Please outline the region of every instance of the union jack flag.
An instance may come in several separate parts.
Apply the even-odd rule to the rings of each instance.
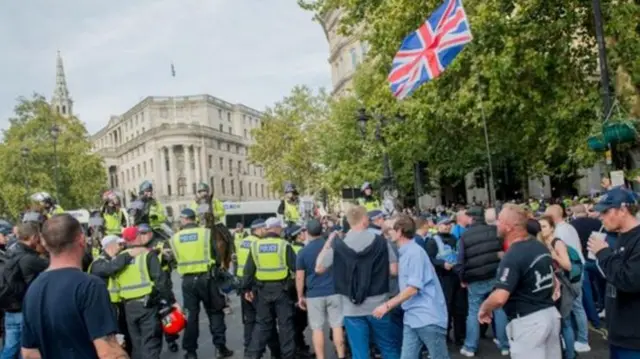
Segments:
[[[422,26],[405,38],[399,50],[393,59],[391,71],[388,76],[392,93],[399,101],[410,95],[422,84],[438,77],[462,50],[465,44],[471,42],[472,38],[468,19],[464,10],[461,0],[447,0],[437,8]]]

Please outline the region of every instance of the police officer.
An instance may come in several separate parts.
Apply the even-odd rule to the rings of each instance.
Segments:
[[[202,302],[208,316],[213,343],[217,349],[218,358],[225,358],[233,356],[233,352],[227,348],[225,335],[226,329],[223,310],[226,304],[225,299],[215,278],[216,259],[215,244],[210,233],[210,229],[199,227],[196,223],[196,214],[191,208],[186,208],[181,213],[181,219],[182,229],[169,240],[171,244],[177,265],[177,272],[183,277],[182,288],[185,308],[188,318],[185,332],[183,338],[183,348],[186,352],[185,359],[193,359],[197,358],[199,320],[200,303]]]
[[[310,356],[310,348],[305,341],[304,332],[308,324],[308,320],[307,313],[296,305],[294,315],[294,323],[295,333],[294,340],[298,357]],[[294,225],[285,229],[285,239],[291,244],[292,248],[297,256],[300,251],[304,246],[304,240],[302,235],[304,230],[303,226]],[[294,291],[290,293],[294,303],[298,303],[297,291]]]
[[[99,256],[95,257],[88,269],[87,272],[103,279],[107,285],[111,302],[114,306],[118,321],[119,332],[124,335],[125,343],[125,348],[128,354],[132,355],[132,343],[128,329],[122,301],[116,279],[116,275],[126,267],[130,261],[134,260],[134,256],[146,252],[146,248],[133,248],[126,252],[122,252],[124,241],[122,238],[112,235],[102,238],[101,245],[104,250]]]
[[[234,238],[232,237],[230,232],[225,225],[225,221],[226,211],[223,202],[213,196],[210,192],[209,186],[202,181],[198,186],[197,196],[195,201],[191,204],[190,208],[197,214],[200,214],[198,209],[200,205],[207,204],[211,206],[211,211],[214,217],[216,227],[228,240],[232,241]],[[197,223],[201,222],[199,216],[195,222]],[[199,223],[202,225],[205,223]]]
[[[143,248],[127,264],[121,271],[116,274],[116,284],[118,285],[123,303],[128,329],[131,337],[133,353],[132,358],[137,359],[159,359],[162,348],[162,331],[159,322],[159,307],[162,302],[177,306],[167,274],[162,269],[156,252],[144,248],[151,239],[152,233],[139,231],[137,227],[128,227],[123,232],[122,236],[127,242],[130,248]],[[134,253],[131,249],[127,249],[123,253]]]
[[[243,287],[245,291],[244,297],[249,301],[256,301],[256,325],[246,357],[252,359],[258,358],[265,348],[270,336],[275,319],[277,322],[282,359],[292,359],[295,355],[295,344],[293,338],[295,333],[293,320],[294,312],[293,302],[289,293],[294,290],[290,274],[295,270],[295,254],[291,246],[285,240],[280,237],[283,225],[279,219],[272,217],[266,221],[267,232],[264,238],[252,243],[250,251],[250,255],[244,268]],[[256,288],[258,293],[254,296],[248,288]],[[278,318],[273,318],[275,313]]]
[[[149,224],[153,229],[158,229],[165,223],[167,219],[165,210],[161,203],[156,200],[153,195],[153,186],[151,182],[147,180],[144,180],[139,187],[140,199],[146,203],[147,205],[149,220],[148,218]]]
[[[244,275],[244,270],[247,261],[250,255],[250,250],[252,243],[265,235],[265,230],[266,224],[264,219],[256,219],[251,224],[251,229],[252,233],[241,241],[236,247],[237,263],[237,269],[236,274],[241,282]],[[255,303],[248,301],[242,293],[246,292],[242,286],[239,290],[241,304],[242,318],[244,329],[244,355],[247,356],[247,351],[249,347],[256,321],[256,310]],[[272,333],[267,343],[272,358],[280,358],[280,349],[275,321],[274,322]],[[252,288],[247,288],[247,291],[252,291]],[[255,297],[255,292],[252,293]]]
[[[122,207],[120,198],[114,191],[110,190],[103,194],[103,206],[101,210],[102,216],[105,222],[105,233],[108,235],[120,235],[123,229],[130,225],[127,212]]]
[[[61,206],[58,205],[48,192],[39,192],[32,195],[31,198],[32,201],[38,203],[42,207],[43,213],[49,219],[52,215],[56,214],[65,213]]]
[[[247,235],[245,231],[244,232],[244,227],[243,223],[239,222],[236,224],[236,228],[234,232],[234,242],[235,248],[238,248],[238,246]]]
[[[146,248],[153,251],[158,254],[158,258],[160,262],[162,270],[166,273],[169,283],[173,289],[173,283],[171,277],[171,272],[175,265],[175,260],[169,241],[157,235],[154,235],[152,230],[147,224],[142,224],[138,226],[138,230],[143,233],[151,233],[151,240],[147,243]],[[168,349],[172,352],[177,352],[179,349],[177,342],[179,335],[175,334],[167,334],[162,332],[168,346]]]
[[[285,197],[281,202],[278,208],[277,213],[283,215],[285,223],[288,225],[296,224],[300,221],[301,217],[299,209],[299,202],[298,193],[296,188],[294,184],[288,183],[284,187]]]
[[[368,212],[376,210],[381,210],[382,206],[381,202],[373,195],[373,190],[372,186],[369,182],[365,182],[361,187],[361,193],[364,196],[358,199],[358,203],[366,208]]]

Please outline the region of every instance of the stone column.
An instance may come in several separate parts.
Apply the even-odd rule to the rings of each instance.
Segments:
[[[194,176],[193,172],[191,165],[193,158],[193,153],[191,152],[192,146],[183,146],[185,156],[186,184],[185,196],[192,196],[192,184],[194,181]]]
[[[195,162],[196,174],[196,180],[197,182],[201,182],[203,181],[202,172],[202,154],[203,148],[201,147],[194,147]]]
[[[156,152],[156,165],[154,169],[158,183],[161,189],[160,192],[161,195],[168,195],[167,191],[166,176],[166,164],[165,160],[166,158],[165,147],[161,147],[159,151]]]
[[[171,193],[172,196],[176,196],[178,192],[177,183],[177,176],[176,159],[175,146],[171,145],[168,149],[168,153],[170,165],[170,170],[169,168],[170,176],[169,174],[170,179]]]

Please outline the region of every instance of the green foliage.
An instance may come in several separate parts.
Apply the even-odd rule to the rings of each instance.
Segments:
[[[100,157],[91,153],[91,145],[85,125],[76,118],[66,118],[55,113],[42,96],[34,95],[32,99],[21,98],[15,109],[15,116],[9,120],[10,127],[3,131],[3,140],[0,147],[0,189],[1,198],[0,205],[0,212],[15,218],[25,206],[27,196],[39,191],[45,191],[53,195],[64,209],[86,208],[98,203],[100,192],[105,189],[106,174]],[[59,166],[59,182],[60,193],[56,195],[54,143],[50,131],[55,123],[60,129],[56,147]],[[29,153],[25,158],[22,154],[22,148],[29,148]],[[26,193],[25,180],[29,183],[30,193]]]
[[[409,167],[414,160],[427,160],[430,172],[445,175],[462,175],[476,168],[486,166],[483,121],[487,122],[492,155],[495,163],[512,163],[523,178],[550,174],[561,177],[574,172],[576,168],[591,166],[596,155],[587,149],[586,140],[594,123],[600,121],[597,111],[599,105],[596,44],[590,30],[592,14],[589,1],[536,0],[515,2],[502,0],[467,0],[465,6],[474,38],[440,77],[424,85],[407,100],[398,103],[391,95],[386,79],[392,59],[404,37],[417,28],[442,1],[438,0],[415,1],[411,0],[370,1],[366,0],[319,0],[301,4],[304,8],[323,13],[339,7],[343,12],[342,29],[347,33],[363,27],[362,38],[371,44],[367,63],[360,66],[355,77],[355,95],[363,105],[374,112],[390,116],[400,113],[406,116],[407,122],[390,127],[389,151],[395,166]]]
[[[323,168],[316,155],[319,151],[318,147],[320,134],[318,128],[324,120],[328,112],[327,103],[328,95],[322,90],[316,95],[308,87],[300,86],[294,88],[290,95],[266,110],[262,122],[262,127],[254,130],[252,134],[256,142],[249,149],[249,160],[254,163],[263,166],[268,180],[272,188],[281,191],[285,183],[289,181],[297,185],[298,189],[302,191],[320,189],[321,177]]]

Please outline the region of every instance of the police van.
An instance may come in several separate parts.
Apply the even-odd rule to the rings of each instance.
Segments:
[[[236,227],[237,223],[242,223],[245,228],[250,228],[251,222],[257,219],[263,219],[265,220],[270,217],[282,217],[276,213],[281,201],[277,200],[272,200],[270,201],[258,201],[236,202],[226,201],[228,202],[223,202],[226,214],[225,219],[225,224],[228,228],[233,229]]]
[[[85,234],[88,233],[88,227],[90,215],[89,211],[85,209],[78,209],[76,210],[68,210],[64,212],[68,214],[69,214],[78,220],[82,226],[83,230],[84,230]]]

